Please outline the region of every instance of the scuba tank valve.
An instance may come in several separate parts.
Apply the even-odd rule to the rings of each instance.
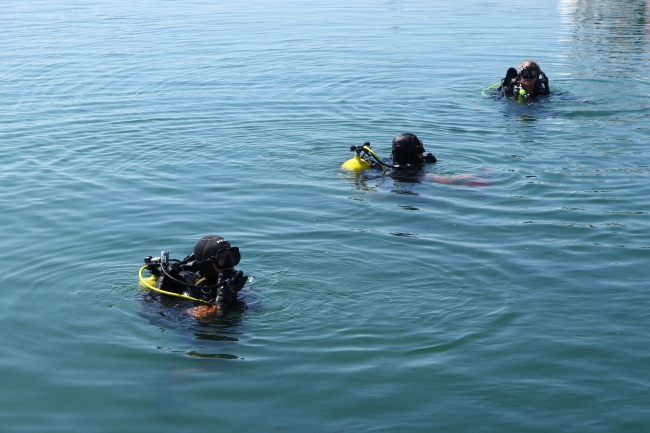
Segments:
[[[370,142],[364,142],[363,146],[351,146],[349,150],[356,152],[355,156],[342,164],[341,168],[346,170],[353,171],[357,171],[367,169],[372,167],[372,165],[366,158],[369,154],[373,158],[378,161],[381,166],[384,173],[386,170],[383,163],[375,153],[370,147]]]

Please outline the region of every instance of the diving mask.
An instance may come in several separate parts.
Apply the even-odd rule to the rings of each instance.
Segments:
[[[238,247],[225,247],[217,250],[211,258],[207,259],[211,261],[220,269],[229,269],[234,267],[240,262],[241,256]]]
[[[519,73],[520,76],[525,79],[533,79],[539,76],[540,75],[540,71],[536,69],[527,68],[523,68]]]

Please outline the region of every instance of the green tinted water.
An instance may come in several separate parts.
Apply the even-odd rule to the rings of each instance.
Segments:
[[[4,2],[0,16],[0,138],[3,145],[0,200],[1,246],[0,361],[2,430],[14,432],[211,431],[648,431],[648,378],[648,221],[649,7],[645,1],[576,1],[511,4],[494,1],[321,3],[244,1],[231,6],[202,2],[142,2],[134,5],[106,2]],[[142,258],[166,250],[181,259],[204,234],[221,234],[242,249],[241,269],[257,278],[242,292],[249,308],[207,321],[194,321],[183,312],[188,305],[156,303],[136,285]],[[427,174],[452,175],[492,170],[488,187],[432,183],[423,176],[355,175],[338,170],[352,146],[369,140],[380,155],[388,155],[392,137],[407,130],[416,133],[440,162],[426,168]],[[550,78],[553,96],[525,106],[481,97],[480,92],[525,58],[535,58]]]

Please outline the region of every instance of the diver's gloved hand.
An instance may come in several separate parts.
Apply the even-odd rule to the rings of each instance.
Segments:
[[[247,278],[241,270],[236,272],[224,273],[219,274],[217,284],[225,284],[217,289],[217,295],[215,301],[218,304],[222,304],[237,303],[237,294],[244,286],[247,280]]]
[[[502,83],[504,86],[508,86],[511,84],[511,80],[517,77],[518,73],[516,69],[511,67],[507,71],[505,78],[504,78]]]
[[[429,153],[423,157],[424,161],[428,163],[436,163],[437,161],[436,157],[430,153]]]

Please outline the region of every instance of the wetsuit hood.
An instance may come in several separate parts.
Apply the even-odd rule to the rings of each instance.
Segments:
[[[396,165],[418,165],[423,163],[423,159],[422,155],[425,150],[422,142],[415,134],[409,133],[404,133],[395,137],[392,142],[392,156],[393,160]]]
[[[194,258],[199,265],[200,270],[204,272],[210,279],[218,277],[218,273],[214,268],[212,259],[219,249],[231,247],[230,243],[223,237],[215,235],[209,235],[202,238],[195,244],[194,251]]]
[[[209,235],[202,238],[195,244],[194,251],[194,256],[195,260],[201,262],[214,256],[217,251],[222,248],[226,248],[231,246],[229,242],[224,238],[220,236],[214,235]]]

